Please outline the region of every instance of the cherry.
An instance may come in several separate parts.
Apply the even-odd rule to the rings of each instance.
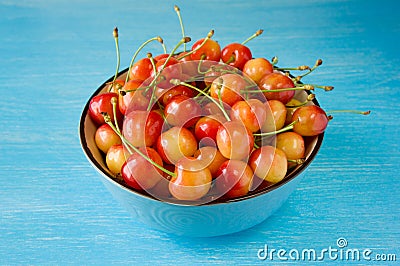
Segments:
[[[263,132],[270,132],[275,131],[280,129],[284,126],[287,114],[287,110],[284,104],[281,102],[277,100],[270,100],[264,103],[266,107],[267,111],[265,123],[262,125],[261,130]]]
[[[281,150],[272,146],[263,146],[253,151],[249,159],[249,164],[252,169],[256,175],[260,178],[272,183],[276,183],[280,181],[285,177],[287,170],[287,158],[284,152]]]
[[[220,167],[217,173],[216,184],[217,189],[219,193],[224,194],[226,198],[233,198],[242,196],[246,195],[249,191],[252,185],[253,177],[253,172],[247,163],[239,160],[228,160],[223,163]]]
[[[265,75],[260,81],[258,85],[263,92],[264,96],[269,100],[278,100],[285,104],[290,101],[293,97],[296,91],[291,90],[276,92],[268,92],[268,90],[287,89],[296,87],[293,82],[288,76],[278,73],[270,73],[272,74]]]
[[[129,80],[135,80],[142,81],[142,82],[148,79],[154,71],[153,66],[150,59],[148,58],[142,58],[132,65],[132,67],[129,73]]]
[[[212,180],[212,176],[209,169],[205,167],[202,161],[192,157],[184,157],[178,161],[177,161],[175,169],[175,175],[171,179],[169,185],[169,190],[172,195],[176,198],[180,200],[191,201],[197,200],[201,198],[207,194],[211,187]]]
[[[285,132],[278,134],[276,137],[276,148],[278,148],[285,152],[286,156],[288,160],[296,160],[304,158],[305,154],[305,145],[304,140],[302,136],[294,132]]]
[[[286,105],[286,111],[287,109],[285,124],[290,124],[292,122],[292,118],[293,114],[296,110],[301,104],[302,103],[298,100],[294,98],[292,98]]]
[[[112,92],[107,92],[109,93],[103,93],[95,96],[90,100],[89,107],[89,114],[91,118],[97,125],[101,125],[105,123],[103,115],[103,113],[105,113],[109,114],[112,122],[115,123],[114,118],[114,114],[112,102],[111,102],[113,98],[118,99],[118,95],[117,94]],[[116,116],[119,123],[122,119],[122,115],[120,112],[118,108],[116,110]]]
[[[248,129],[252,132],[258,131],[262,127],[266,120],[267,116],[267,108],[260,100],[256,99],[250,99],[246,101],[239,101],[235,103],[232,107],[230,114],[232,121],[241,121],[246,127]]]
[[[316,105],[311,105],[307,106],[299,107],[293,114],[292,118],[292,122],[297,121],[294,125],[293,131],[303,136],[315,136],[320,134],[324,132],[327,126],[329,119],[324,110]]]
[[[121,169],[126,160],[126,153],[124,148],[122,144],[118,144],[110,147],[106,155],[106,164],[108,168],[113,174],[117,174],[121,173]]]
[[[222,49],[221,54],[221,58],[224,63],[236,68],[240,70],[242,70],[246,62],[252,58],[252,54],[249,48],[246,46],[242,44],[236,43],[231,43]]]
[[[109,92],[113,92],[118,94],[121,89],[122,89],[125,84],[125,81],[124,80],[120,80],[118,79],[114,81],[109,84],[108,92],[109,90]]]
[[[123,134],[126,139],[132,144],[136,147],[151,146],[155,144],[158,138],[161,134],[162,129],[164,121],[160,113],[156,111],[134,111],[125,116],[123,124]]]
[[[252,150],[254,143],[254,139],[252,134],[241,122],[235,121],[229,121],[224,123],[218,130],[216,139],[218,148],[223,156],[229,159],[240,160],[247,158]]]
[[[136,110],[147,110],[149,103],[149,98],[143,95],[144,91],[141,87],[143,81],[137,80],[130,80],[123,86],[122,91],[119,95],[119,109],[121,113],[125,115],[130,112]]]
[[[217,174],[220,167],[227,159],[223,156],[217,148],[212,146],[204,146],[199,149],[194,153],[193,157],[197,158],[198,160],[203,161],[205,166],[209,169],[211,174],[214,179],[218,176]]]
[[[218,100],[220,97],[222,101],[230,106],[232,106],[237,102],[243,99],[240,93],[246,86],[246,82],[240,75],[236,74],[225,74],[215,80],[214,80],[210,88],[210,96]]]
[[[160,96],[159,97],[159,101],[165,106],[168,104],[171,99],[175,96],[182,95],[192,98],[194,97],[196,93],[190,88],[186,86],[181,85],[177,85],[169,89],[161,89],[159,92]]]
[[[164,178],[162,174],[163,172],[148,161],[140,154],[135,152],[131,154],[122,167],[121,174],[123,179],[127,185],[135,189],[142,190],[146,190],[152,188],[159,182]],[[143,153],[154,162],[161,166],[164,164],[159,154],[153,149],[149,147],[139,149]]]
[[[192,156],[197,149],[197,142],[192,132],[186,128],[182,127],[173,127],[168,130],[162,133],[158,139],[156,144],[157,150],[164,162],[168,163],[173,164],[183,157],[187,157]]]
[[[154,60],[157,62],[161,60],[161,59],[165,59],[164,60],[169,57],[169,54],[165,53],[161,54],[160,54],[154,57]]]
[[[98,148],[105,153],[107,153],[110,147],[114,145],[121,144],[121,140],[120,138],[113,130],[108,124],[103,124],[96,130],[95,137],[95,142]]]
[[[218,62],[220,60],[221,56],[221,52],[220,45],[215,41],[211,39],[200,39],[193,44],[192,48],[191,59],[194,60],[203,60],[214,61]],[[206,42],[203,44],[204,40]]]
[[[207,115],[209,116],[204,116],[199,119],[196,123],[194,129],[194,133],[197,139],[201,145],[210,146],[215,146],[216,144],[216,140],[217,132],[222,123],[226,122],[226,120],[223,116],[219,115]]]
[[[182,69],[181,65],[177,59],[173,57],[169,58],[161,58],[161,59],[157,61],[156,66],[157,72],[159,72],[157,80],[157,86],[166,89],[171,88],[172,84],[171,86],[170,80],[173,78],[180,78],[182,74]],[[155,78],[156,73],[152,72],[150,77]]]
[[[260,81],[264,76],[273,72],[273,67],[272,65],[267,59],[263,58],[254,58],[256,59],[251,59],[247,61],[243,67],[243,73],[245,74],[250,78],[258,85]]]
[[[184,95],[179,95],[172,98],[165,107],[164,112],[165,117],[168,123],[173,126],[179,126],[190,127],[194,125],[200,117],[202,111],[200,106],[194,99]]]
[[[193,61],[190,55],[189,54],[188,56],[189,52],[182,52],[175,58],[182,58],[180,59],[179,59],[182,69],[182,73],[186,74],[192,77],[198,75],[198,61]]]

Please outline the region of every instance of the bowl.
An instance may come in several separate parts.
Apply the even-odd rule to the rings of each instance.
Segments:
[[[322,143],[324,134],[307,138],[306,159],[304,163],[298,166],[281,181],[273,185],[252,191],[245,196],[223,201],[214,201],[200,205],[191,205],[179,202],[168,202],[157,199],[148,194],[131,189],[112,175],[105,164],[104,156],[95,145],[94,137],[97,127],[90,118],[88,112],[90,99],[99,94],[106,91],[107,83],[113,81],[112,77],[98,87],[85,105],[80,119],[79,132],[81,145],[84,153],[93,167],[99,174],[101,180],[114,197],[118,201],[132,214],[134,222],[139,221],[150,228],[177,235],[195,237],[209,237],[235,233],[252,227],[264,221],[281,207],[303,178],[307,168],[315,157]],[[308,93],[304,91],[296,91],[295,97],[303,102],[307,97]],[[119,77],[123,79],[126,74],[127,68],[119,73]],[[315,98],[310,104],[319,105]]]

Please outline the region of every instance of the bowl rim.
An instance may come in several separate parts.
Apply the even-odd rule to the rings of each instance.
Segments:
[[[85,120],[88,115],[89,106],[91,99],[102,91],[107,84],[113,81],[114,76],[112,76],[102,83],[91,95],[83,108],[79,123],[79,135],[81,147],[85,155],[91,164],[91,165],[95,167],[97,171],[101,173],[107,180],[131,193],[149,200],[172,205],[192,207],[197,206],[209,206],[239,202],[254,198],[271,192],[283,186],[291,181],[301,174],[310,164],[315,158],[322,144],[324,136],[324,132],[318,135],[316,143],[307,160],[296,169],[288,174],[285,178],[278,182],[262,189],[239,197],[222,201],[213,201],[202,204],[186,204],[182,202],[171,202],[158,199],[148,194],[144,194],[131,188],[124,184],[115,180],[115,177],[111,176],[97,161],[89,149],[85,136]],[[128,71],[128,67],[118,73],[117,77],[124,74]],[[321,106],[315,97],[312,101],[314,105]],[[304,92],[310,94],[309,90]]]

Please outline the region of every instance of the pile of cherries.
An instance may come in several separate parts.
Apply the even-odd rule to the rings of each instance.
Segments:
[[[308,91],[320,88],[329,91],[333,87],[303,84],[299,81],[323,63],[318,59],[313,67],[303,66],[285,69],[276,67],[277,59],[254,58],[246,43],[261,34],[261,30],[242,43],[231,43],[221,49],[219,43],[212,39],[213,30],[204,38],[197,41],[187,51],[186,44],[192,40],[184,35],[184,29],[182,25],[183,37],[171,52],[167,53],[161,37],[155,37],[142,44],[135,54],[127,72],[119,75],[118,29],[113,31],[117,50],[117,69],[113,81],[107,84],[104,92],[92,98],[89,105],[89,116],[98,127],[94,137],[98,148],[104,153],[106,165],[115,178],[129,187],[163,200],[192,202],[198,204],[220,199],[225,200],[243,196],[254,190],[266,187],[281,181],[291,171],[304,162],[308,139],[323,133],[331,117],[323,109],[310,103],[316,96]],[[165,52],[153,57],[149,52],[146,57],[135,61],[138,54],[150,41],[159,41]],[[295,98],[296,92],[306,90],[308,97],[304,102]],[[297,70],[304,74],[296,77],[289,75],[289,70]],[[179,8],[175,7],[180,19]]]

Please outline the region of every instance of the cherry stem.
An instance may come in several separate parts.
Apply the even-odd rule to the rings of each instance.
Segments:
[[[286,88],[270,90],[242,90],[248,93],[266,92],[277,92],[290,91],[301,90],[305,90],[309,91],[310,90],[314,90],[314,87],[312,85],[306,84],[306,85],[290,88]],[[252,88],[255,86],[253,85],[249,87]]]
[[[244,45],[248,42],[255,38],[263,33],[263,30],[261,29],[257,31],[255,32],[257,33],[255,33],[244,41],[243,40],[242,45]]]
[[[322,89],[326,91],[331,91],[335,88],[332,86],[325,86],[314,84],[308,84],[316,88],[318,88]]]
[[[310,94],[306,97],[308,98],[303,102],[296,105],[292,105],[288,104],[284,105],[288,108],[296,108],[301,107],[305,105],[309,102],[314,100],[315,98],[315,94]]]
[[[277,64],[278,62],[278,58],[279,57],[275,56],[271,59],[271,63],[273,66]]]
[[[120,52],[118,38],[118,29],[116,26],[113,31],[113,36],[115,41],[116,51],[117,62],[115,75],[110,87],[110,92],[117,78],[120,66]]]
[[[111,99],[111,103],[113,108],[113,115],[116,129],[120,132],[119,126],[118,123],[116,113],[117,115],[117,99],[116,97],[112,97]]]
[[[154,166],[156,167],[165,173],[171,176],[175,176],[175,173],[171,172],[155,162],[127,140],[121,133],[113,124],[110,117],[107,113],[103,113],[103,116],[105,121],[114,131],[121,139],[124,143],[124,144],[129,146],[131,148],[137,153],[145,159]]]
[[[305,73],[304,74],[297,77],[296,76],[296,80],[298,79],[299,82],[300,80],[300,79],[308,75],[312,72],[318,67],[322,64],[323,60],[322,62],[322,59],[318,59],[313,67],[309,69],[309,71]]]
[[[299,164],[303,164],[305,161],[305,159],[304,158],[301,158],[297,159],[287,159],[288,162]]]
[[[212,97],[206,93],[202,90],[190,84],[183,82],[178,79],[171,79],[170,82],[175,85],[182,85],[190,88],[202,94],[206,97],[211,101],[216,104],[219,109],[220,109],[227,120],[228,121],[232,120],[230,118],[223,107],[223,106]]]
[[[185,36],[185,32],[183,23],[180,11],[180,8],[176,5],[175,4],[174,8],[177,14],[180,24],[182,35],[183,39]],[[184,52],[186,52],[186,43],[183,44],[184,48]]]
[[[352,110],[330,110],[326,112],[327,114],[330,113],[328,114],[335,113],[351,113],[363,115],[368,115],[372,112],[370,110],[366,111]]]
[[[140,51],[149,43],[153,41],[158,41],[162,44],[164,52],[165,54],[166,52],[166,48],[164,44],[163,39],[159,36],[158,36],[150,39],[141,44],[134,54],[132,58],[129,66],[128,73],[126,77],[125,83],[127,83],[129,79],[129,74],[133,65],[134,62]]]
[[[275,67],[276,70],[297,70],[301,71],[308,70],[312,69],[308,66],[306,65],[302,65],[300,66],[292,68],[294,67]]]
[[[214,32],[214,30],[210,30],[210,31],[204,39],[203,41],[196,49],[192,50],[189,52],[177,58],[177,60],[181,60],[183,58],[192,54],[201,48],[207,41],[209,39],[213,36]]]
[[[294,121],[283,128],[279,130],[270,132],[258,133],[253,133],[254,136],[262,136],[260,137],[275,135],[280,133],[285,132],[289,130],[293,129],[295,123],[299,122],[297,121],[298,120]]]

